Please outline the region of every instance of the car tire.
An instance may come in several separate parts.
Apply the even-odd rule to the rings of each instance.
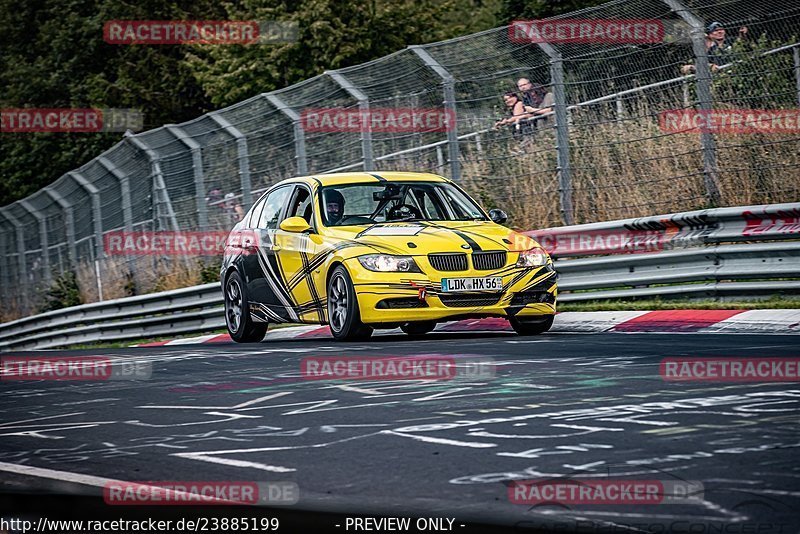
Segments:
[[[268,323],[257,323],[253,321],[250,312],[246,287],[239,273],[235,271],[226,278],[224,289],[224,299],[226,324],[230,337],[238,343],[257,343],[264,339],[268,327]]]
[[[538,335],[548,331],[553,326],[554,316],[551,315],[544,319],[536,320],[522,320],[512,317],[509,320],[512,327],[519,335],[527,336],[532,335]]]
[[[350,341],[370,338],[374,329],[362,323],[360,319],[360,312],[354,287],[348,271],[343,265],[338,265],[333,271],[329,280],[327,293],[328,309],[328,320],[331,332],[336,341]]]
[[[433,321],[419,321],[413,322],[406,323],[400,326],[401,330],[405,333],[411,336],[421,336],[430,332],[434,330],[436,323]]]

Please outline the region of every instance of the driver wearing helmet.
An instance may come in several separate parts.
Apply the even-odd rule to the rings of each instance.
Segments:
[[[325,191],[324,197],[327,219],[329,224],[334,225],[338,223],[342,220],[344,214],[345,200],[342,193],[334,189]]]

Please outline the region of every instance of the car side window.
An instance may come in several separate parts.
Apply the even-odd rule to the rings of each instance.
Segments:
[[[312,205],[310,192],[306,187],[298,185],[292,198],[286,217],[303,217],[309,225],[313,225],[312,220]]]
[[[288,199],[288,196],[292,189],[289,185],[277,189],[268,194],[264,202],[264,206],[260,215],[257,227],[259,229],[277,229],[281,213]]]
[[[251,210],[248,217],[247,226],[249,228],[255,228],[258,222],[265,203],[266,197],[261,197],[256,203]]]
[[[441,200],[432,194],[433,190],[426,188],[417,188],[411,187],[409,193],[405,202],[419,209],[421,214],[428,220],[444,220],[446,217],[446,213],[441,204]]]

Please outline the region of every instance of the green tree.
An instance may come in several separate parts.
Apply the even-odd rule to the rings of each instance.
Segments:
[[[502,0],[502,4],[498,14],[498,19],[500,23],[506,24],[514,20],[535,20],[559,15],[585,8],[599,5],[607,2],[609,0]]]
[[[30,2],[0,1],[0,108],[137,108],[143,110],[146,128],[190,119],[210,109],[211,104],[195,81],[180,46],[121,46],[104,43],[102,35],[104,21],[116,19],[152,19],[221,18],[225,15],[214,1],[206,0],[183,0],[165,3],[153,0],[122,4],[112,0],[34,0]],[[0,206],[32,193],[106,150],[120,139],[120,133],[2,133],[0,145]]]
[[[292,43],[264,45],[218,46],[193,46],[188,58],[197,79],[215,106],[226,106],[251,96],[287,86],[329,70],[355,65],[387,55],[411,45],[432,42],[491,28],[497,25],[496,13],[500,5],[500,0],[372,0],[357,2],[350,0],[302,0],[293,2],[246,0],[240,5],[228,5],[227,18],[237,20],[273,20],[298,24],[298,40]]]
[[[458,36],[494,27],[501,0],[235,0],[223,3],[212,0],[141,0],[135,3],[112,0],[0,0],[0,108],[137,108],[143,110],[146,129],[189,120],[211,110],[263,92],[290,85],[322,72],[371,60],[409,46]],[[106,150],[121,139],[120,133],[2,133],[0,148],[0,206],[25,197]],[[114,20],[281,20],[298,22],[300,41],[291,44],[238,46],[212,45],[110,45],[101,38],[105,21]]]

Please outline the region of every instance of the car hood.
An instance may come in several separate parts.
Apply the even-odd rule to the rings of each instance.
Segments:
[[[439,252],[465,252],[485,250],[521,250],[536,247],[536,242],[505,227],[489,221],[449,221],[419,222],[411,221],[384,223],[369,225],[333,227],[328,229],[331,236],[337,239],[354,240],[392,254],[420,255]]]

